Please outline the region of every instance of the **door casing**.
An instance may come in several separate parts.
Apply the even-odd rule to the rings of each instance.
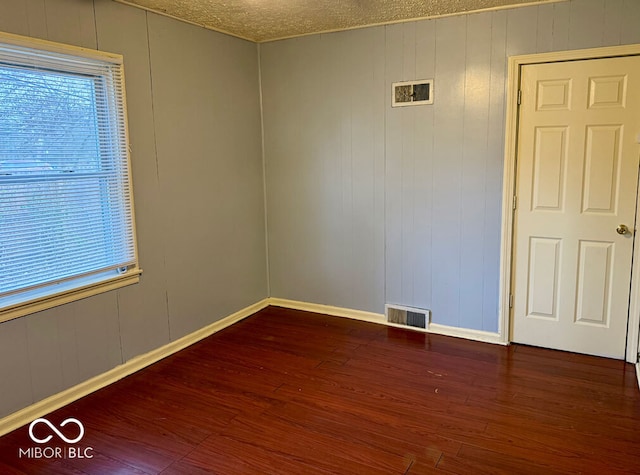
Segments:
[[[521,65],[628,56],[640,56],[640,44],[620,46],[513,56],[508,58],[508,73],[504,169],[503,182],[503,199],[500,262],[499,311],[499,331],[501,341],[506,344],[510,343],[511,327],[511,310],[510,306],[512,290],[512,266],[514,211],[514,195],[516,191],[516,169],[518,126],[518,95],[521,79]],[[640,260],[637,255],[640,244],[640,232],[634,232],[634,254],[633,259],[625,360],[631,363],[638,363],[640,323]],[[640,223],[640,197],[637,196],[635,223]],[[639,135],[638,139],[640,142],[640,130],[631,132]]]

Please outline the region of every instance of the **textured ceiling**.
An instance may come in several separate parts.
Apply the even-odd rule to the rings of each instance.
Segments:
[[[388,23],[517,5],[551,2],[564,0],[115,0],[121,3],[125,3],[174,17],[215,30],[257,42],[261,42],[315,33],[348,29],[371,25]]]

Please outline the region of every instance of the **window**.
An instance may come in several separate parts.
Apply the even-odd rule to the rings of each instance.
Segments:
[[[129,163],[122,63],[121,56],[2,34],[0,38],[0,321],[16,317],[136,282],[139,278]]]

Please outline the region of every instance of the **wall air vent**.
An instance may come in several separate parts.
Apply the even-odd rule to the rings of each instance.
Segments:
[[[385,304],[385,312],[388,322],[391,323],[412,327],[426,329],[430,321],[430,310],[396,305],[392,304]]]
[[[433,79],[421,80],[392,83],[392,107],[398,107],[415,105],[432,104],[433,102]]]

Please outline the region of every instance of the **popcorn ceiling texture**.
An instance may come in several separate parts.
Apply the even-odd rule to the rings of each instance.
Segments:
[[[225,0],[115,0],[172,16],[212,29],[257,42],[262,42],[314,33],[347,29],[377,24],[481,10],[485,9],[518,5],[552,2],[561,0]]]

